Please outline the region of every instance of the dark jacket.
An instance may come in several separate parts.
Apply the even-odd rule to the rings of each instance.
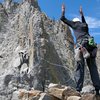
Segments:
[[[89,35],[88,28],[88,26],[83,15],[82,18],[81,16],[82,22],[78,21],[79,22],[74,22],[69,20],[66,18],[64,17],[66,16],[62,16],[60,19],[66,24],[72,28],[74,32],[74,34],[76,38],[76,40],[77,40],[85,36],[85,35]]]

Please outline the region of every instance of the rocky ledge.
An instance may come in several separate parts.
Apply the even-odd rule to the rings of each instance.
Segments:
[[[12,99],[10,100],[100,100],[100,96],[95,95],[91,89],[90,86],[87,86],[88,89],[86,90],[90,89],[90,91],[83,90],[82,93],[77,92],[75,89],[70,87],[71,86],[67,86],[56,84],[52,84],[52,83],[48,86],[48,90],[47,88],[46,92],[41,91],[32,89],[30,90],[20,89],[14,92],[13,91]],[[85,87],[84,87],[85,89],[87,88]]]

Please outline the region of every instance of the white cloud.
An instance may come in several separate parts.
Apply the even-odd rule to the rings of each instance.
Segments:
[[[86,19],[87,24],[88,22],[89,28],[100,28],[100,20],[98,20],[98,19],[87,16],[85,17]]]
[[[95,1],[100,2],[100,0],[97,0]]]
[[[91,35],[96,36],[100,36],[100,32],[92,32]]]

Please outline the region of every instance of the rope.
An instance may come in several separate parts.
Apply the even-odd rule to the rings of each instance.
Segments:
[[[69,70],[70,73],[70,69],[65,66],[66,65],[61,65],[53,63],[41,57],[38,57],[38,60],[40,60],[38,64],[35,65],[35,67],[38,67],[41,63],[42,59],[43,60],[49,64],[55,66],[63,67]],[[65,82],[68,83],[71,81],[72,81],[73,78],[71,77]],[[70,74],[72,74],[74,76],[71,72]],[[70,85],[72,85],[71,82]],[[34,69],[34,68],[33,67],[33,69]],[[31,71],[32,71],[32,70],[31,69]]]
[[[39,58],[43,60],[46,62],[51,65],[56,66],[63,67],[69,70],[70,73],[70,69],[65,66],[66,65],[61,65],[53,63],[41,57]],[[67,83],[73,79],[71,76],[66,82]],[[70,74],[72,74],[71,72]],[[73,76],[74,76],[74,75],[73,74]]]
[[[38,65],[37,63],[34,67],[36,67],[40,65],[42,60],[48,63],[48,64],[58,67],[56,66],[61,67],[63,67],[67,69],[68,71],[69,73],[70,71],[69,75],[70,74],[73,76],[74,76],[73,73],[71,73],[70,69],[67,67],[65,66],[67,65],[62,65],[54,63],[51,62],[39,56],[41,55],[38,53],[37,53]],[[40,42],[39,44],[40,40],[38,39],[37,39],[33,41],[35,42],[33,43],[36,43],[38,47],[36,48],[40,48]],[[73,77],[70,77],[66,82],[67,83],[73,79],[74,81]],[[45,40],[48,42],[46,39]],[[38,51],[38,50],[37,49],[37,51]],[[33,69],[34,69],[35,68],[33,68]],[[31,69],[31,71],[32,71],[32,70]]]

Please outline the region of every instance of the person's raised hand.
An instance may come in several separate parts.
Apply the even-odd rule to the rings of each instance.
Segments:
[[[66,5],[62,4],[62,15],[65,15],[65,6]]]
[[[83,15],[82,6],[80,6],[80,10],[79,11],[81,15]]]

